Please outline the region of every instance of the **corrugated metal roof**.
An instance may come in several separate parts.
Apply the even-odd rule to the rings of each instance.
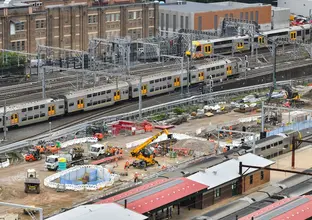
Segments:
[[[251,165],[255,166],[266,167],[274,164],[274,162],[253,154],[249,153],[242,156],[240,156],[236,159],[232,159],[205,170],[205,172],[199,172],[188,177],[187,178],[194,181],[204,184],[209,186],[209,188],[213,188],[228,182],[235,179],[239,178],[239,162],[241,162],[245,165]],[[252,173],[258,169],[256,169],[243,167],[242,170],[244,174]]]
[[[119,205],[114,203],[106,203],[108,204],[94,205],[88,205],[80,206],[78,207],[67,211],[54,216],[50,218],[47,219],[52,220],[84,220],[88,219],[97,220],[107,219],[126,220],[143,220],[147,219],[147,217],[136,212],[126,209]]]
[[[159,208],[177,200],[193,194],[199,191],[206,189],[209,186],[199,183],[195,182],[186,178],[175,178],[173,179],[163,179],[157,180],[139,187],[120,194],[102,201],[97,202],[97,204],[109,202],[113,201],[118,203],[123,204],[125,199],[127,199],[127,208],[131,210],[135,211],[139,213],[145,213],[155,209]]]
[[[290,219],[294,219],[298,220],[305,219],[312,216],[312,196],[303,196],[301,197],[287,198],[276,202],[273,204],[252,213],[242,218],[239,219],[242,220],[250,220],[253,216],[255,220],[268,220],[270,219],[275,220]]]

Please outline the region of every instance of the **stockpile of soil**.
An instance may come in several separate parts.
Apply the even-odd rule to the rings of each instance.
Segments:
[[[194,151],[203,153],[207,155],[213,153],[214,145],[214,144],[208,141],[204,141],[193,139],[185,139],[178,141],[175,145],[174,143],[173,147],[180,148],[186,148]]]

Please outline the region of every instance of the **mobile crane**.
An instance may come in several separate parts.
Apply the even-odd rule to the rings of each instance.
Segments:
[[[132,157],[136,158],[136,160],[131,164],[128,166],[132,166],[136,168],[144,168],[144,169],[148,166],[150,166],[156,164],[159,166],[161,165],[155,160],[155,156],[151,149],[146,147],[150,144],[156,139],[164,133],[168,135],[168,138],[171,138],[171,136],[168,131],[169,130],[164,129],[147,140],[143,143],[139,145],[134,149],[130,152]]]

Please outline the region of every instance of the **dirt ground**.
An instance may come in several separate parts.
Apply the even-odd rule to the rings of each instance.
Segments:
[[[93,197],[100,192],[72,192],[74,191],[58,192],[43,185],[44,178],[54,173],[44,170],[44,159],[36,162],[23,162],[17,165],[12,165],[6,168],[0,169],[0,201],[22,204],[41,207],[44,209],[44,215],[49,215],[63,208],[68,208],[73,205]],[[171,133],[194,134],[194,131],[199,128],[205,128],[210,125],[223,123],[235,120],[242,117],[250,117],[249,113],[245,115],[238,113],[233,112],[223,115],[217,115],[210,118],[196,119],[180,125],[170,130]],[[149,167],[146,171],[142,170],[129,169],[129,175],[121,178],[122,181],[132,181],[133,179],[134,172],[138,171],[142,178],[160,170],[164,166],[169,166],[180,163],[190,158],[187,157],[178,156],[177,158],[159,157],[157,159],[161,166],[157,166]],[[26,171],[31,168],[36,169],[39,174],[39,177],[41,181],[41,194],[24,194],[24,180],[26,173]],[[125,149],[126,144],[131,142],[151,136],[157,132],[155,128],[152,132],[130,136],[123,136],[121,135],[108,140],[109,144],[122,147],[125,151],[125,153],[129,153],[131,149]],[[116,163],[116,161],[109,166],[115,166],[114,171],[118,173],[124,171],[124,164],[129,158],[126,157]],[[6,213],[22,213],[22,209],[16,209],[0,206],[0,215]],[[21,219],[30,219],[22,214]],[[87,144],[83,146],[87,149],[90,144]]]

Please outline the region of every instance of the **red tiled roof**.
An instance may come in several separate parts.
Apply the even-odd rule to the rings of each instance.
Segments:
[[[102,201],[97,202],[97,204],[113,202],[116,202],[120,204],[123,204],[121,200],[127,199],[128,201],[127,208],[142,214],[161,207],[165,205],[193,194],[197,192],[207,188],[207,186],[185,178],[177,178],[175,179],[161,179],[144,185],[120,194]]]
[[[273,220],[288,220],[292,219],[297,220],[304,220],[312,216],[312,196],[303,196],[301,197],[287,198],[276,202],[271,205],[270,205],[252,213],[246,216],[239,219],[240,220],[249,220],[253,218],[251,217],[259,218],[260,220],[261,214],[263,218],[271,212],[272,214],[270,219]],[[303,199],[301,198],[306,198],[306,200],[288,207],[287,206],[299,199]],[[279,214],[279,210],[281,210],[280,212]]]

